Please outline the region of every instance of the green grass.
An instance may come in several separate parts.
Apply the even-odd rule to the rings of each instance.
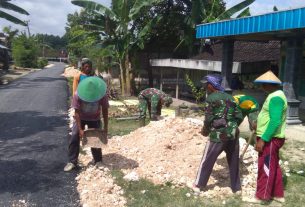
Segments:
[[[118,121],[114,118],[109,118],[108,129],[108,134],[111,136],[122,136],[128,134],[132,131],[137,130],[135,129],[139,128],[139,121],[137,120],[126,120]]]
[[[284,176],[285,190],[285,196],[286,202],[284,206],[291,207],[300,207],[304,206],[305,200],[305,178],[304,174],[297,174],[296,172],[300,170],[305,170],[305,165],[303,162],[302,164],[298,163],[294,163],[289,165],[290,168],[292,172],[291,171],[291,176],[287,177],[286,175]]]
[[[282,160],[288,161],[288,165],[291,172],[289,177],[286,176],[285,172],[283,172],[284,176],[285,196],[286,202],[284,206],[293,207],[299,207],[304,206],[305,200],[305,174],[297,174],[297,172],[302,170],[305,171],[305,152],[297,149],[305,146],[304,142],[301,142],[293,140],[287,140],[283,147],[280,151],[280,156]]]
[[[164,185],[155,185],[147,180],[141,179],[138,181],[127,181],[123,179],[123,172],[113,170],[112,175],[116,178],[115,182],[124,189],[124,195],[127,200],[127,206],[134,207],[183,207],[216,206],[241,206],[239,198],[233,197],[228,198],[225,200],[226,204],[222,204],[223,200],[219,199],[215,199],[211,200],[206,198],[199,197],[194,196],[190,189],[186,188],[172,188],[171,182]],[[190,193],[190,197],[185,196],[188,193]]]

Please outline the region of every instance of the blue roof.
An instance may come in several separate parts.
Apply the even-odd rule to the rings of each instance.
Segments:
[[[305,6],[304,8],[300,8],[289,10],[276,12],[255,16],[227,20],[216,22],[198,25],[196,27],[196,38],[213,38],[238,35],[243,35],[257,33],[264,33],[295,29],[305,28]]]

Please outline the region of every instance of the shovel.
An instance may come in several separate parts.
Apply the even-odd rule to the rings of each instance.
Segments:
[[[240,160],[242,163],[244,155],[246,153],[247,149],[249,146],[252,140],[254,140],[256,136],[255,130],[251,130],[251,133],[248,141],[242,153],[241,152]]]
[[[103,145],[107,145],[108,141],[108,139],[105,135],[101,129],[92,128],[84,130],[84,135],[82,141],[82,145],[85,146],[85,145],[89,147],[97,148],[101,148]]]

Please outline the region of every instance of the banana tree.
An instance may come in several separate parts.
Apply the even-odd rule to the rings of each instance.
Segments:
[[[3,28],[3,32],[7,35],[6,39],[5,44],[8,48],[11,48],[12,41],[14,38],[15,37],[16,37],[19,31],[18,29],[12,29],[12,27],[10,26],[5,27]]]
[[[245,0],[241,2],[232,7],[225,11],[220,15],[214,19],[210,19],[209,21],[218,21],[231,18],[233,15],[245,9],[245,11],[240,13],[243,15],[239,15],[239,17],[246,16],[250,16],[249,7],[247,7],[255,1],[256,0]]]
[[[0,0],[0,18],[6,19],[7,20],[13,23],[18,24],[25,26],[27,26],[27,23],[11,15],[6,12],[1,10],[2,9],[4,9],[20,13],[20,14],[29,15],[29,13],[25,10],[9,2],[12,0]]]
[[[139,30],[134,27],[134,20],[139,17],[141,10],[145,8],[150,8],[155,3],[159,2],[161,0],[136,0],[132,1],[128,0],[113,0],[111,9],[101,4],[88,0],[73,0],[72,3],[82,7],[94,14],[94,19],[92,19],[90,25],[83,25],[89,33],[99,33],[101,38],[99,43],[104,47],[112,46],[115,50],[114,57],[117,61],[120,68],[120,73],[121,91],[123,96],[131,94],[131,79],[132,71],[129,54],[134,48],[143,48],[146,36],[150,30],[154,22],[157,21],[157,18],[150,20],[145,27]]]

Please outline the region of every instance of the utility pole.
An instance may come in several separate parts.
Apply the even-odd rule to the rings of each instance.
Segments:
[[[27,20],[23,22],[27,23],[26,24],[26,25],[28,32],[28,36],[30,37],[31,36],[29,26],[29,21],[31,20]]]

